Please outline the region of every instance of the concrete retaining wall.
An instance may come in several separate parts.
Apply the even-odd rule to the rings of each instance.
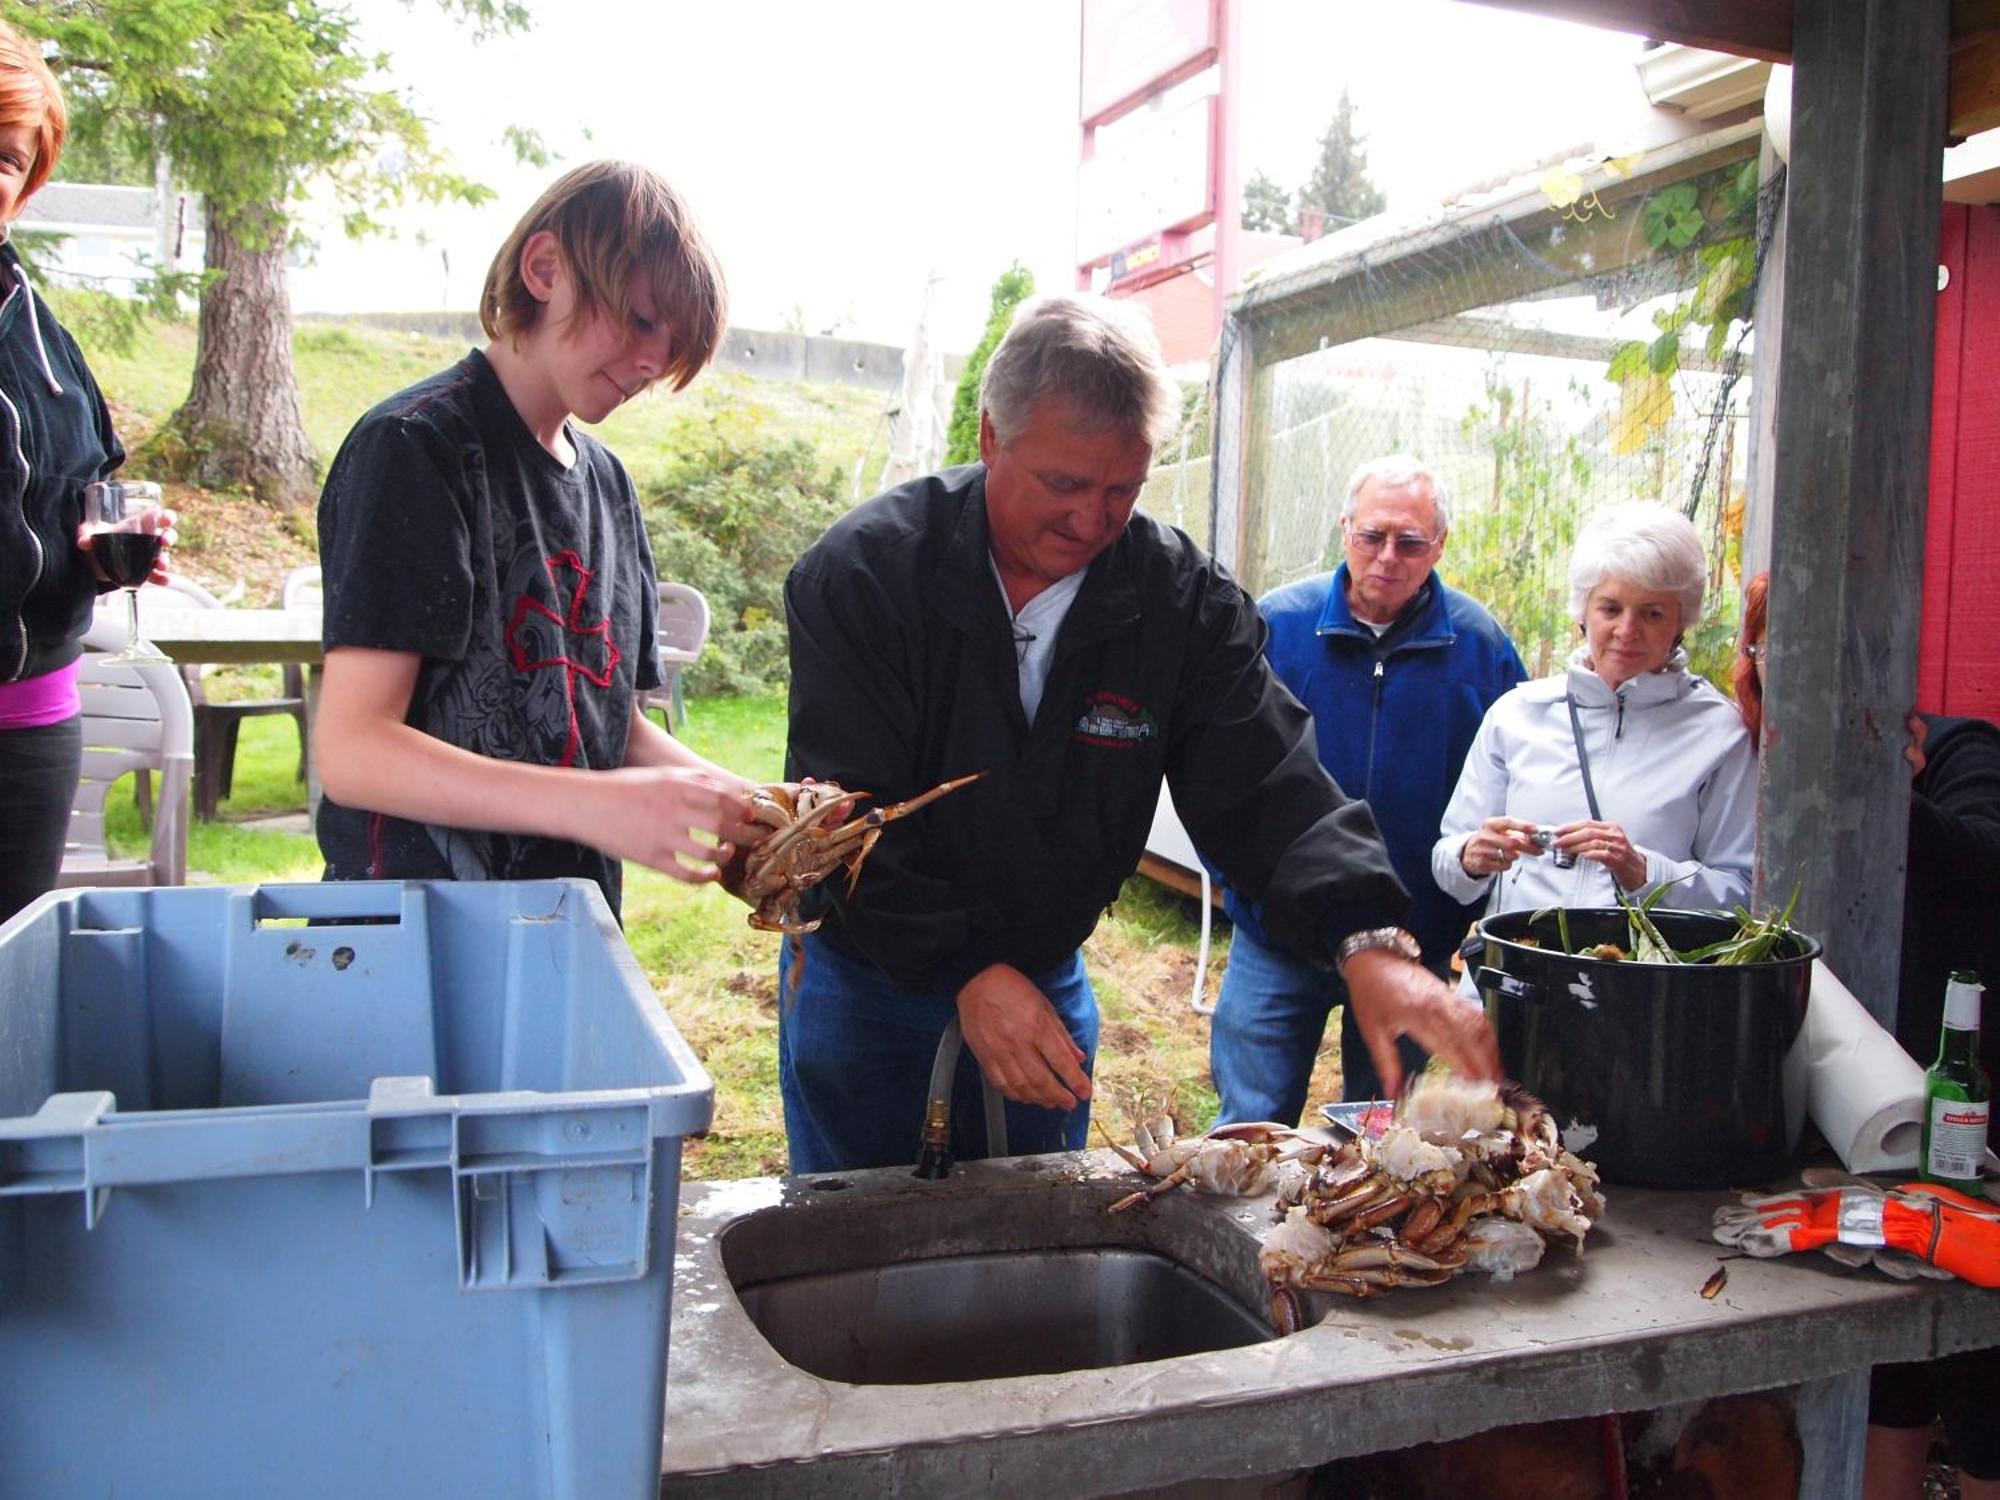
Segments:
[[[851,340],[730,327],[716,362],[719,368],[775,379],[856,385],[879,390],[895,390],[902,382],[903,350],[897,346]],[[392,331],[411,332],[481,344],[485,341],[476,313],[421,312],[367,313],[300,321],[348,322]],[[955,381],[964,363],[962,355],[945,357],[945,376]]]

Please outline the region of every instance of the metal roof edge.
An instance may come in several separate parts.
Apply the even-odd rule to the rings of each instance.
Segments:
[[[1521,187],[1503,197],[1447,210],[1439,217],[1414,226],[1387,227],[1383,236],[1289,270],[1283,267],[1284,257],[1265,263],[1257,280],[1233,293],[1224,304],[1227,316],[1253,318],[1274,314],[1288,301],[1320,290],[1367,265],[1381,265],[1449,243],[1470,228],[1516,223],[1552,211],[1548,195],[1537,185]],[[1635,183],[1661,175],[1700,157],[1760,138],[1764,127],[1760,116],[1713,131],[1682,138],[1647,151],[1633,170],[1622,174],[1597,164],[1583,174],[1583,196],[1618,185]]]

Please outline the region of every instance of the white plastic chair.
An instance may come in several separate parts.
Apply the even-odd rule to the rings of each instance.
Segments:
[[[300,738],[299,776],[303,781],[308,775],[309,740],[302,680],[288,672],[279,698],[210,703],[204,685],[208,666],[189,664],[180,669],[196,714],[196,813],[205,820],[215,819],[220,801],[231,792],[235,756],[241,724],[246,718],[280,714],[294,718]],[[172,608],[224,608],[228,604],[189,577],[170,574],[166,585],[147,583],[141,587],[142,604],[150,600]],[[143,811],[146,799],[143,784],[137,790]]]
[[[657,643],[667,681],[661,687],[639,694],[641,712],[660,707],[669,731],[686,720],[680,669],[698,659],[706,642],[712,621],[707,600],[699,590],[682,582],[658,582]]]
[[[296,567],[287,573],[282,587],[281,607],[287,610],[298,608],[320,609],[323,601],[322,568],[318,565]]]
[[[171,662],[108,663],[102,657],[124,644],[124,622],[116,617],[94,625],[85,637],[86,651],[78,670],[83,722],[82,769],[57,887],[184,885],[186,875],[189,795],[193,779],[194,709],[179,671]],[[104,829],[106,796],[119,777],[139,771],[158,773],[160,783],[149,852],[140,859],[116,859],[107,850]]]

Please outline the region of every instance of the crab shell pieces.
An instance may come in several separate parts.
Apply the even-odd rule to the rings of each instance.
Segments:
[[[751,794],[750,807],[752,818],[774,830],[745,856],[742,895],[754,905],[747,922],[753,929],[798,935],[817,930],[821,920],[801,921],[798,910],[801,896],[837,869],[846,869],[851,895],[863,864],[885,826],[984,776],[982,772],[949,780],[921,794],[886,807],[873,808],[834,827],[825,826],[834,814],[870,796],[869,792],[846,790],[831,782],[768,785]]]

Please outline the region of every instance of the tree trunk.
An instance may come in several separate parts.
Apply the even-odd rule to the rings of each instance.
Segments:
[[[246,486],[267,502],[288,510],[311,502],[317,494],[317,461],[302,421],[291,351],[291,319],[285,270],[285,232],[281,218],[265,236],[267,248],[252,248],[222,223],[212,204],[205,208],[207,270],[217,276],[203,291],[200,302],[196,361],[191,393],[167,424],[184,456],[187,476],[208,487]]]

